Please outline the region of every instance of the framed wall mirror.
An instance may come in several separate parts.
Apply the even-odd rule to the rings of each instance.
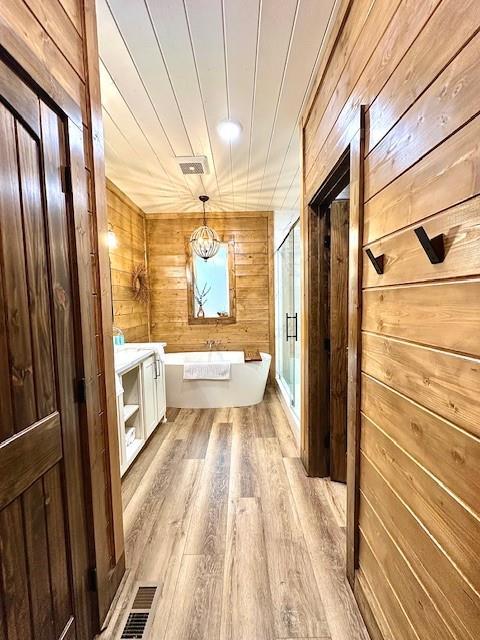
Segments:
[[[188,307],[189,324],[231,324],[236,322],[235,299],[235,280],[234,245],[233,241],[222,241],[215,256],[206,260],[193,253],[189,242],[186,243],[187,259],[186,269],[187,273]]]

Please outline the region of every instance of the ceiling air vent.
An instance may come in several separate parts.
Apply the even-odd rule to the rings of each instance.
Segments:
[[[190,157],[176,157],[176,161],[177,161],[183,174],[188,175],[209,174],[209,170],[207,157],[203,156],[192,156]]]

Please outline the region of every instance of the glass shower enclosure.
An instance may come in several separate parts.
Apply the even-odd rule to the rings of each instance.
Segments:
[[[300,226],[298,221],[291,229],[276,253],[277,291],[277,306],[276,321],[277,325],[276,338],[277,366],[277,380],[285,397],[296,417],[300,419],[300,276]]]

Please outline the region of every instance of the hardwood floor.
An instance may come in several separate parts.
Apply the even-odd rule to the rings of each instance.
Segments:
[[[345,578],[345,486],[325,480],[307,478],[297,454],[294,439],[278,398],[272,389],[268,389],[264,401],[255,407],[209,410],[169,410],[167,423],[159,427],[123,481],[125,532],[128,571],[111,614],[109,625],[100,639],[118,640],[138,582],[158,585],[148,637],[157,640],[310,640],[367,640],[368,636]]]

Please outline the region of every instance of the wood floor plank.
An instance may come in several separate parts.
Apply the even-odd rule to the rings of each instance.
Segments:
[[[321,637],[328,635],[328,626],[312,567],[311,559],[308,553],[284,466],[280,446],[277,438],[258,438],[256,442],[262,511],[264,527],[270,587],[274,610],[275,634],[279,637]]]
[[[122,480],[122,493],[123,509],[125,510],[141,484],[145,475],[153,462],[158,451],[171,429],[173,423],[160,424],[150,438],[147,446],[142,449],[135,462],[129,469]]]
[[[276,437],[276,432],[274,427],[271,413],[268,409],[268,403],[264,402],[250,407],[251,418],[256,436],[260,438]]]
[[[128,566],[135,569],[138,565],[148,543],[151,531],[159,520],[163,503],[167,495],[176,489],[172,484],[175,470],[182,460],[185,449],[185,441],[168,439],[155,458],[155,462],[144,476],[144,480],[124,512],[125,549]]]
[[[323,604],[332,640],[370,640],[364,624],[358,614],[358,609],[345,575],[345,549],[346,545],[344,533],[338,528],[320,484],[313,478],[308,478],[299,459],[284,458],[284,462],[308,549],[310,554],[319,591]]]
[[[255,638],[266,640],[275,639],[272,601],[269,583],[261,504],[259,498],[238,498],[235,502],[235,508],[232,525],[229,529],[225,562],[221,629],[220,636],[221,640],[251,640]]]
[[[190,520],[193,511],[192,507],[203,465],[203,460],[182,460],[179,464],[172,479],[172,489],[164,501],[156,525],[153,529],[144,549],[136,574],[137,580],[157,584],[160,591],[157,601],[151,629],[151,637],[160,639],[165,637],[166,627],[172,604],[175,588],[179,574]]]
[[[186,459],[201,459],[205,458],[207,448],[210,436],[211,429],[214,421],[215,413],[215,409],[201,409],[197,411],[197,416],[195,420],[191,431],[187,448],[185,455]]]
[[[346,525],[346,509],[347,489],[346,484],[338,482],[333,482],[327,479],[320,479],[320,483],[323,485],[324,491],[337,524],[339,527],[345,529]]]
[[[271,387],[268,387],[263,404],[265,404],[275,430],[275,434],[280,443],[283,457],[298,457],[299,453],[295,438],[287,418],[284,412],[275,389]]]
[[[222,423],[230,423],[231,421],[231,414],[232,408],[228,407],[223,407],[225,408],[219,408],[215,409],[214,419],[213,420],[214,424],[219,422]]]
[[[223,555],[187,555],[183,556],[168,623],[165,638],[169,640],[218,640],[220,629],[220,614],[222,603],[223,568],[224,555]]]
[[[213,426],[208,447],[200,486],[195,501],[192,525],[188,533],[185,554],[206,555],[224,554],[226,533],[231,446],[232,432],[232,425],[228,423],[215,423]]]
[[[175,438],[180,439],[189,439],[192,430],[192,426],[195,421],[198,417],[198,411],[193,409],[180,409],[177,414],[175,420]]]
[[[168,407],[166,413],[167,421],[171,423],[175,421],[180,411],[180,409],[178,408],[174,408]]]
[[[231,465],[230,478],[230,490],[229,492],[230,500],[242,497],[259,497],[258,476],[256,470],[256,454],[254,444],[254,435],[249,413],[248,408],[234,408],[231,415],[233,428],[232,437]]]

